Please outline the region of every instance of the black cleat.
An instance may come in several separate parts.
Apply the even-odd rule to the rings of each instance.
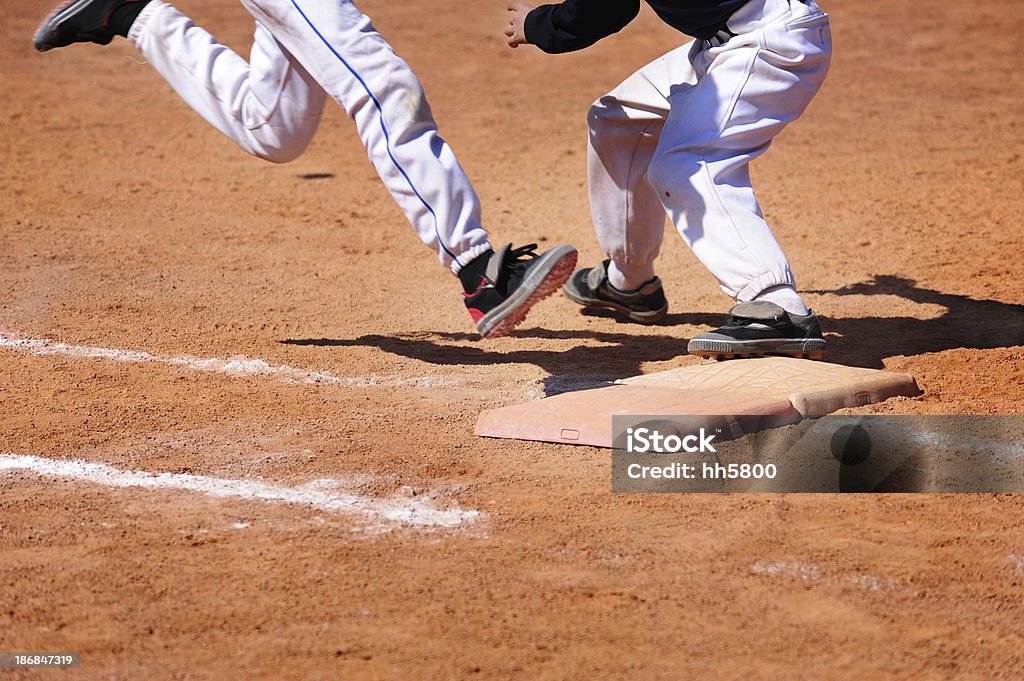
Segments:
[[[610,261],[606,260],[596,267],[577,270],[563,287],[563,293],[570,299],[586,308],[603,308],[610,309],[633,321],[641,323],[653,323],[663,318],[669,309],[659,277],[655,277],[634,292],[624,292],[614,288],[608,281],[607,270]]]
[[[110,43],[116,35],[124,35],[111,25],[111,19],[117,9],[132,5],[144,6],[148,0],[70,0],[56,8],[43,22],[37,30],[33,41],[36,49],[41,52],[70,45],[74,43],[89,42],[105,45]]]
[[[804,316],[789,313],[776,304],[765,301],[754,301],[736,305],[730,311],[732,317],[721,328],[701,334],[689,341],[688,353],[708,358],[725,359],[777,355],[815,359],[821,359],[827,347],[816,315],[812,312]]]
[[[485,273],[477,289],[472,293],[463,294],[466,306],[475,323],[480,334],[485,338],[495,338],[507,335],[515,326],[522,322],[534,304],[556,292],[570,275],[576,263],[577,250],[569,244],[560,245],[539,256],[536,252],[537,244],[512,249],[510,244],[489,255]]]

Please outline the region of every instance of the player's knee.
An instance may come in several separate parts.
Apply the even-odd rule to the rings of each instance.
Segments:
[[[257,157],[272,163],[279,164],[289,163],[299,157],[304,149],[296,146],[262,146],[252,151]]]
[[[647,169],[647,180],[662,198],[670,197],[673,192],[685,193],[691,190],[693,186],[693,179],[700,170],[701,160],[698,155],[683,151],[673,150],[655,153]]]
[[[278,129],[271,135],[262,135],[260,139],[256,140],[251,150],[252,154],[264,160],[277,164],[284,164],[295,160],[305,151],[309,144],[312,136],[299,131],[289,131]]]

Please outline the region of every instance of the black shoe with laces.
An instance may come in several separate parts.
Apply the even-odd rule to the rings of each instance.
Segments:
[[[485,253],[463,270],[459,277],[471,276],[470,272],[480,272],[477,287],[470,293],[464,293],[465,304],[483,338],[496,338],[506,335],[517,325],[522,322],[534,304],[556,292],[571,274],[577,259],[577,250],[569,245],[559,245],[540,255],[536,253],[537,244],[533,244],[513,249],[510,244],[494,252]]]
[[[105,45],[110,43],[116,35],[126,36],[131,24],[150,0],[71,0],[55,8],[38,28],[33,41],[36,49],[42,52],[80,42],[89,42]]]
[[[819,359],[823,356],[827,346],[822,334],[817,317],[813,312],[803,315],[791,314],[776,304],[765,301],[753,301],[736,305],[730,311],[731,317],[726,324],[715,330],[701,334],[690,340],[688,346],[688,353],[709,358],[723,359],[772,355]]]
[[[585,308],[603,308],[610,309],[633,321],[641,323],[653,323],[663,318],[667,312],[668,304],[659,278],[655,277],[633,292],[623,292],[613,287],[608,280],[607,271],[610,260],[606,260],[595,268],[585,268],[575,271],[563,287],[563,292],[567,297]]]

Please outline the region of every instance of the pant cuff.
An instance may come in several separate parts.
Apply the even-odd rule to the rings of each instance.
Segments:
[[[457,255],[457,257],[452,259],[449,267],[454,275],[458,275],[463,266],[467,265],[476,258],[489,250],[494,250],[489,241],[484,241]]]
[[[167,4],[161,0],[151,0],[143,10],[138,15],[129,30],[127,37],[131,42],[137,46],[140,37],[144,31],[151,17],[164,6]]]
[[[729,289],[723,286],[723,290],[727,293],[734,296],[737,302],[748,302],[753,300],[764,290],[771,287],[781,285],[787,285],[795,288],[795,279],[790,269],[788,268],[782,271],[767,272],[756,277],[737,293],[733,294]]]
[[[653,250],[640,256],[633,254],[626,255],[623,250],[617,250],[606,253],[607,257],[619,265],[627,268],[631,267],[635,268],[652,266],[660,254],[660,245]]]

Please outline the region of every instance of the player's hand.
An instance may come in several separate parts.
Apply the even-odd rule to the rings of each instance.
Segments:
[[[515,48],[522,44],[529,44],[525,34],[524,24],[527,16],[534,8],[534,6],[521,2],[509,2],[507,8],[510,13],[509,24],[505,31],[507,38],[507,42],[510,47]]]

